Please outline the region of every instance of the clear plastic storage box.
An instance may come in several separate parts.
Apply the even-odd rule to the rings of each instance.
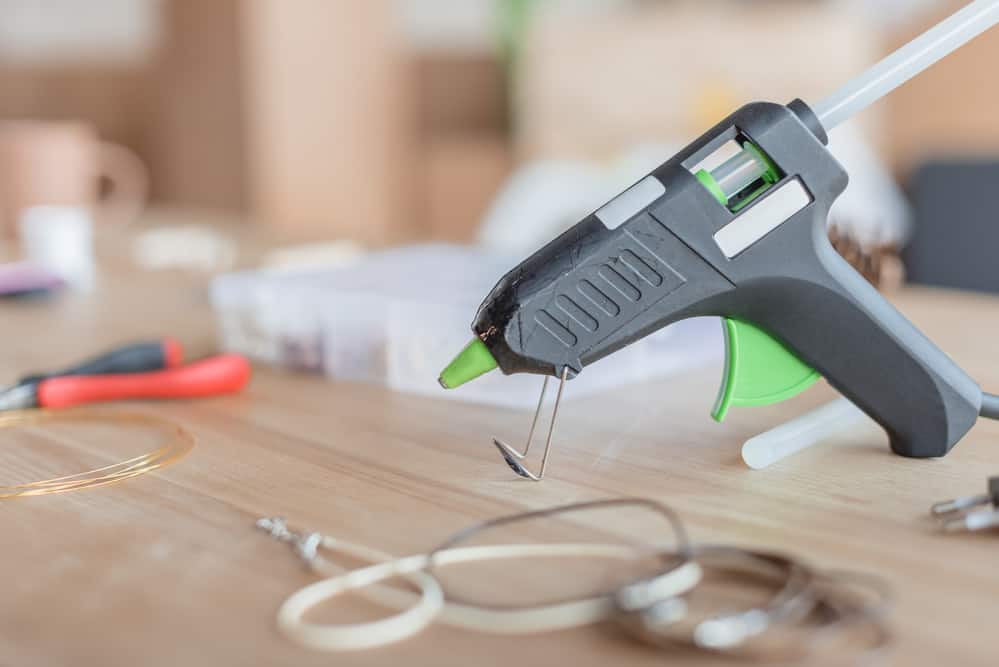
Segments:
[[[258,360],[288,368],[321,372],[334,379],[378,383],[399,391],[450,399],[516,407],[532,407],[541,381],[533,376],[504,376],[496,371],[453,391],[443,391],[437,383],[438,372],[471,340],[470,323],[482,299],[517,259],[472,247],[441,244],[428,244],[375,253],[342,268],[294,273],[244,272],[220,276],[212,286],[212,299],[224,348]],[[572,396],[585,395],[626,384],[666,375],[718,358],[722,349],[720,328],[714,319],[702,319],[679,323],[654,334],[589,367],[572,382]]]

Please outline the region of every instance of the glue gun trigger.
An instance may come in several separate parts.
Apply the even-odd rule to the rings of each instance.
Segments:
[[[732,406],[748,407],[774,404],[790,399],[811,387],[822,376],[796,356],[783,344],[759,328],[743,320],[723,318],[723,328],[725,336],[726,361],[722,384],[711,416],[718,422],[723,421]]]

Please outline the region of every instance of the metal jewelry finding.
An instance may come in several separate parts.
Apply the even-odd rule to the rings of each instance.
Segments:
[[[548,429],[540,467],[536,474],[528,470],[521,462],[528,454],[543,407],[549,382],[549,376],[545,377],[526,443],[522,452],[518,451],[514,448],[498,438],[494,438],[493,442],[510,468],[519,476],[534,481],[541,481],[544,477],[551,448],[556,419],[565,383],[568,377],[569,367],[565,366],[562,371],[550,422]]]
[[[266,517],[257,520],[255,524],[257,528],[269,533],[274,538],[280,541],[290,543],[298,556],[309,566],[314,566],[318,555],[318,550],[322,543],[323,537],[319,532],[301,533],[292,531],[288,528],[286,520],[282,517]]]
[[[931,513],[944,519],[943,528],[950,532],[967,531],[972,532],[999,526],[999,476],[989,478],[987,493],[981,495],[961,497],[935,504],[931,509]],[[988,509],[974,511],[980,507],[990,507]]]

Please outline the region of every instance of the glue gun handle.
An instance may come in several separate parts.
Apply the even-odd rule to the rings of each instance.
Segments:
[[[824,233],[815,237],[816,255],[806,275],[772,280],[759,286],[761,298],[748,300],[752,305],[747,317],[785,342],[800,358],[824,375],[828,382],[881,425],[889,435],[893,451],[907,457],[926,458],[944,456],[977,420],[982,400],[981,388],[852,268],[833,250]]]

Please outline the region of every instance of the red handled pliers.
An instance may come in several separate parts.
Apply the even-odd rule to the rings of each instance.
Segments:
[[[250,365],[244,357],[234,354],[219,355],[183,366],[183,350],[175,340],[167,338],[161,341],[139,343],[118,348],[78,365],[57,372],[27,376],[11,387],[0,391],[0,411],[34,408],[61,408],[88,403],[134,399],[162,399],[204,397],[238,392],[246,385],[251,375]]]

